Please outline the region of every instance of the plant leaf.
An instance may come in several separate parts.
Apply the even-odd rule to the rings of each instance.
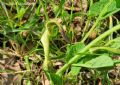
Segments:
[[[116,48],[120,48],[120,37],[116,39],[115,39],[113,43],[112,42],[111,47]]]
[[[118,37],[116,38],[111,40],[105,45],[108,46],[109,46],[113,48],[119,49],[120,47],[120,37]]]
[[[102,17],[104,17],[101,19],[103,19],[119,11],[120,10],[120,6],[118,2],[120,2],[119,0],[114,0],[110,1],[106,0],[100,0],[100,1],[95,3],[91,6],[89,10],[88,15],[90,17],[98,16],[102,11],[105,11],[103,10],[106,4],[111,3],[107,8],[107,10]]]
[[[99,15],[106,3],[104,2],[97,2],[93,4],[90,8],[88,12],[88,16],[91,17],[93,17]]]
[[[102,55],[95,57],[91,57],[87,58],[89,57],[83,59],[84,63],[82,64],[73,64],[73,66],[78,66],[90,68],[97,68],[110,67],[114,66],[114,62],[113,61],[109,56],[108,54],[102,54]],[[80,62],[81,62],[81,61],[80,60]]]
[[[67,62],[74,56],[78,53],[80,53],[78,52],[86,46],[82,43],[78,42],[78,43],[73,44],[75,45],[68,45],[67,47],[66,60]],[[75,66],[71,67],[71,70],[68,74],[69,77],[70,75],[72,79],[72,75],[73,77],[76,76],[77,76],[80,70],[80,67],[73,67]]]
[[[73,76],[74,77],[78,75],[80,71],[81,67],[72,66],[70,72],[69,71],[68,76],[71,76],[71,80]],[[74,78],[73,77],[73,79],[74,79]]]
[[[51,72],[45,71],[45,73],[51,84],[52,85],[63,85],[63,83],[62,79],[59,75],[55,75],[57,74]]]
[[[120,0],[115,0],[116,2],[117,9],[118,8],[120,8]]]
[[[67,47],[66,58],[67,63],[74,55],[75,57],[75,54],[80,53],[78,52],[86,46],[82,43],[78,42],[78,43],[73,44],[75,45],[70,45],[70,43]]]

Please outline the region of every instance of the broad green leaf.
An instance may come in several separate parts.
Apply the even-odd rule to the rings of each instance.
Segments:
[[[111,47],[116,48],[120,48],[120,37],[118,38],[116,38],[112,44],[111,42]]]
[[[90,8],[88,12],[88,16],[92,17],[95,16],[99,15],[106,3],[104,2],[97,2],[93,4]]]
[[[109,67],[113,67],[114,66],[114,62],[113,61],[108,54],[102,54],[102,55],[95,57],[89,57],[91,58],[87,57],[86,60],[84,57],[83,62],[84,60],[83,64],[73,64],[73,66],[77,66],[91,68],[98,68]]]
[[[52,72],[51,77],[52,81],[54,84],[55,85],[63,85],[62,78],[59,76],[53,73]]]
[[[116,2],[117,9],[118,8],[120,8],[120,0],[115,0]]]
[[[81,68],[76,67],[72,66],[74,67],[71,67],[71,71],[68,73],[71,75],[78,75],[78,73],[79,73]]]
[[[120,47],[120,37],[118,37],[116,38],[111,40],[104,46],[109,46],[113,48],[119,49]]]
[[[67,62],[78,53],[81,52],[79,51],[85,47],[86,46],[82,43],[78,42],[73,45],[70,45],[70,43],[67,47],[66,60]]]
[[[82,43],[78,42],[78,43],[73,44],[75,45],[68,45],[67,47],[66,60],[67,62],[78,53],[80,53],[78,52],[86,46]],[[73,77],[78,75],[79,71],[80,71],[80,67],[71,67],[71,71],[68,73],[69,74],[67,75],[72,77],[73,75]]]
[[[116,0],[113,0],[109,6],[107,11],[104,15],[102,19],[103,19],[119,11],[120,11],[120,6],[118,6],[118,2],[117,4]]]
[[[71,76],[71,80],[73,76],[74,77],[78,75],[80,71],[81,67],[72,66],[70,71],[67,76]],[[73,77],[73,79],[74,79],[74,78]]]
[[[47,77],[50,82],[51,85],[63,85],[63,83],[62,78],[58,75],[57,75],[54,73],[45,71],[45,73]]]
[[[91,6],[89,10],[88,15],[90,17],[98,16],[101,12],[105,12],[104,13],[102,17],[104,17],[101,19],[103,19],[119,11],[120,10],[120,6],[118,2],[120,2],[120,1],[116,0],[107,0],[109,1],[105,0],[106,1],[101,0],[100,1],[95,3]],[[107,8],[106,7],[107,11],[103,10],[104,8],[108,3],[110,3],[108,7]]]

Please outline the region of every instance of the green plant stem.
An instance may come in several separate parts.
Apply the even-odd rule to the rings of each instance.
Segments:
[[[103,16],[104,16],[108,9],[108,8],[112,2],[111,0],[103,9],[103,10],[99,15],[96,21],[92,27],[82,40],[81,42],[84,43],[85,41],[91,33],[95,28],[99,22],[101,19],[102,21]]]
[[[80,54],[79,55],[75,55],[72,59],[69,59],[71,60],[67,63],[60,69],[55,73],[58,75],[62,75],[62,74],[69,66],[82,57],[82,55],[86,52],[93,46],[98,42],[112,33],[120,29],[120,24],[107,31],[98,37],[89,44],[79,52]]]
[[[117,41],[120,39],[120,37],[116,37],[118,38],[115,38],[111,40],[110,40],[103,46],[108,46]]]
[[[105,50],[109,51],[113,53],[120,54],[120,50],[118,49],[113,48],[109,47],[93,47],[95,48],[91,48],[90,51],[95,52],[93,51],[101,50]]]
[[[24,56],[25,61],[27,70],[30,70],[30,65],[29,60],[29,56]]]
[[[84,43],[87,38],[91,33],[97,25],[99,23],[99,19],[98,18],[92,27],[82,40],[81,42]],[[87,24],[88,24],[88,23],[87,22]]]
[[[73,5],[74,1],[72,0],[72,4],[70,17],[70,21],[72,21],[73,13],[74,6]]]
[[[113,26],[113,20],[111,15],[109,18],[109,28],[110,30]],[[109,38],[109,40],[113,39],[113,34],[111,34]]]
[[[82,36],[83,38],[85,34],[88,29],[89,23],[90,23],[90,19],[89,18],[86,22],[85,27],[84,26]]]
[[[2,3],[2,0],[0,0],[0,3],[5,12],[8,19],[10,20],[9,13],[8,15],[7,9],[3,1]]]
[[[90,0],[90,8],[92,6],[93,2],[93,0]]]
[[[48,22],[49,17],[48,18],[47,7],[46,7],[47,2],[44,4],[44,2],[43,2],[44,0],[40,0],[41,1],[41,4],[44,10],[45,17]],[[44,6],[45,5],[45,6]]]

